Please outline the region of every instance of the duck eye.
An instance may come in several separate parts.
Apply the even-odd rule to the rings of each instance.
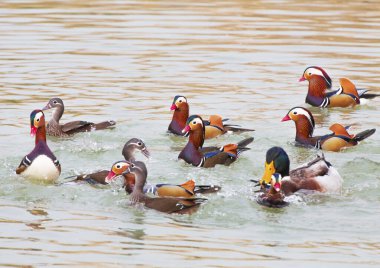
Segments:
[[[195,125],[196,123],[196,121],[194,121],[191,123]]]
[[[35,120],[38,122],[41,120],[39,118]]]
[[[138,142],[138,145],[141,146],[143,144],[140,142]]]
[[[296,115],[297,113],[298,112],[294,111],[293,114]]]
[[[116,165],[116,168],[119,169],[121,168],[121,165],[117,164],[119,165]]]
[[[180,104],[182,101],[183,100],[179,100]]]
[[[132,168],[136,166],[133,164],[130,165]]]
[[[53,101],[54,104],[57,104],[57,101]]]
[[[313,73],[310,72],[307,74],[311,75]]]

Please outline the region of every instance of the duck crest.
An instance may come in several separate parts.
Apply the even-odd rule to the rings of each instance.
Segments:
[[[326,90],[328,87],[328,85],[323,77],[316,75],[312,75],[310,79],[309,80],[308,93],[306,99],[306,103],[308,103],[314,106],[325,106],[327,101],[325,100],[326,98]]]

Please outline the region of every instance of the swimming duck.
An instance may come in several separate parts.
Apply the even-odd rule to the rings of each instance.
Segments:
[[[129,162],[126,170],[124,173],[128,174],[131,173],[135,176],[135,184],[132,192],[130,196],[130,200],[132,204],[143,203],[147,207],[161,212],[170,213],[177,213],[181,214],[190,213],[194,212],[200,205],[200,204],[205,202],[207,199],[203,198],[193,197],[186,198],[176,197],[156,197],[152,198],[144,194],[144,188],[148,172],[144,163],[139,161]]]
[[[306,103],[318,107],[345,107],[354,106],[360,104],[360,98],[371,99],[380,95],[376,94],[368,94],[366,90],[361,89],[357,90],[355,86],[349,79],[345,78],[339,78],[340,85],[339,89],[335,91],[327,92],[328,89],[331,89],[332,85],[332,81],[326,71],[320,67],[315,66],[311,66],[306,68],[303,74],[299,80],[300,82],[303,81],[308,80],[309,83],[308,92],[306,99]]]
[[[281,174],[277,173],[274,173],[271,177],[271,182],[269,190],[261,193],[256,200],[258,204],[269,207],[279,208],[284,207],[289,205],[289,203],[283,200],[285,196],[282,190],[282,178]]]
[[[243,140],[236,144],[229,144],[222,147],[203,147],[205,136],[205,127],[204,122],[200,116],[196,115],[193,115],[188,118],[185,128],[181,131],[184,133],[189,133],[189,139],[187,144],[184,148],[180,153],[178,157],[180,159],[182,159],[188,163],[198,167],[204,167],[206,168],[213,167],[218,164],[227,165],[227,166],[234,162],[242,152],[251,149],[246,147],[249,144],[253,141],[253,137],[248,138]]]
[[[145,185],[143,193],[150,193],[157,196],[186,197],[192,197],[196,194],[200,194],[213,193],[219,191],[222,187],[215,185],[195,185],[194,180],[190,180],[180,185],[168,184]],[[121,175],[124,176],[124,182],[126,191],[128,194],[132,194],[135,183],[135,179],[133,173],[123,173],[129,168],[129,162],[125,161],[118,161],[112,165],[111,169],[108,174],[107,178],[104,180],[108,183],[114,180],[116,177]]]
[[[129,140],[125,143],[125,144],[122,151],[122,154],[127,161],[134,161],[135,159],[135,152],[140,151],[146,158],[150,158],[150,153],[145,143],[141,139],[137,138],[133,138]],[[101,171],[93,172],[94,173],[83,174],[72,176],[66,178],[64,179],[72,178],[76,178],[72,181],[86,181],[90,183],[94,183],[107,184],[106,178],[109,172],[109,170],[99,170]],[[134,178],[133,174],[129,174],[129,177],[133,177],[132,178],[134,182]]]
[[[174,111],[172,119],[169,125],[168,129],[171,133],[182,136],[186,136],[182,131],[186,124],[187,120],[189,116],[189,105],[185,96],[177,95],[174,99],[170,109]],[[241,128],[237,125],[223,124],[227,119],[222,119],[222,117],[218,115],[211,115],[209,119],[204,121],[205,125],[205,139],[213,138],[224,134],[229,131],[234,132],[242,132],[255,131],[252,129]]]
[[[64,105],[62,99],[58,98],[51,98],[48,103],[42,110],[54,109],[52,115],[52,117],[47,126],[47,134],[52,136],[65,137],[81,132],[86,132],[96,130],[102,130],[113,126],[117,123],[114,121],[106,121],[99,123],[95,123],[84,121],[74,121],[63,124],[63,125],[59,124],[59,120],[60,120],[64,112]]]
[[[305,145],[313,146],[317,148],[329,151],[339,152],[342,148],[354,146],[358,144],[361,141],[375,133],[376,129],[369,129],[361,132],[355,135],[352,135],[347,132],[348,127],[345,127],[339,124],[334,124],[330,126],[331,134],[320,136],[313,136],[315,124],[313,116],[311,112],[305,108],[299,107],[293,107],[281,121],[285,121],[294,120],[296,127],[296,135],[295,140],[299,143]]]
[[[282,177],[281,184],[281,189],[285,195],[290,195],[300,190],[310,190],[328,193],[340,193],[343,180],[336,169],[331,164],[325,160],[324,156],[319,156],[315,159],[295,169],[290,171],[290,161],[288,156],[284,149],[280,147],[273,147],[268,150],[266,154],[265,171],[260,183],[263,188],[271,183],[273,174],[278,173]]]
[[[61,166],[58,160],[52,152],[48,146],[46,142],[46,134],[45,119],[44,114],[42,110],[34,110],[30,115],[31,131],[30,135],[35,137],[35,146],[33,150],[27,155],[23,158],[20,164],[16,170],[16,174],[19,174],[29,179],[40,180],[52,182],[56,180],[59,176],[61,172]]]

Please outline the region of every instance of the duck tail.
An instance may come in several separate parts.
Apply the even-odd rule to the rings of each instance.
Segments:
[[[363,131],[355,135],[353,139],[358,142],[363,140],[369,137],[375,133],[376,131],[376,129],[370,129]]]
[[[217,185],[196,185],[194,189],[194,193],[199,194],[206,194],[213,193],[217,192],[221,190],[221,187]]]
[[[237,148],[239,149],[244,149],[242,148],[250,149],[245,147],[254,141],[254,138],[252,137],[248,137],[250,138],[247,138],[237,143]]]
[[[254,129],[242,128],[238,125],[233,125],[228,124],[224,125],[224,127],[225,131],[238,132],[249,132],[254,131]]]
[[[372,99],[380,96],[380,94],[370,93],[366,93],[370,90],[364,89],[357,89],[358,94],[360,98],[367,99]]]
[[[93,125],[93,128],[97,129],[95,130],[100,130],[112,127],[116,124],[116,122],[112,120],[108,121],[106,121],[99,123]]]

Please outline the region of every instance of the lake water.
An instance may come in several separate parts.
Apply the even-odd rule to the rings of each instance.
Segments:
[[[356,108],[323,110],[311,108],[316,118],[316,134],[328,133],[328,127],[335,122],[353,125],[352,133],[371,128],[378,128],[378,132],[360,145],[338,153],[326,153],[326,158],[337,168],[344,179],[342,195],[293,196],[291,206],[280,210],[264,208],[255,203],[253,183],[248,180],[262,177],[266,150],[275,144],[284,147],[290,156],[292,168],[314,158],[318,151],[294,146],[295,127],[292,122],[279,122],[291,107],[304,105],[307,83],[297,83],[307,65],[325,66],[337,89],[339,77],[350,77],[358,87],[380,92],[380,9],[377,1],[355,2],[333,1],[133,1],[21,1],[3,0],[0,4],[0,125],[0,266],[46,266],[61,265],[108,267],[142,266],[151,267],[205,266],[212,267],[380,267],[379,201],[380,175],[380,97]],[[64,99],[66,109],[62,122],[81,119],[96,121],[112,119],[118,121],[115,130],[84,133],[68,139],[48,138],[48,143],[62,164],[61,179],[76,173],[108,168],[117,160],[122,159],[121,150],[125,142],[132,137],[144,138],[153,156],[147,163],[150,182],[180,183],[192,178],[198,183],[217,184],[223,187],[220,193],[207,196],[210,200],[193,215],[171,215],[130,207],[126,196],[117,183],[111,187],[95,187],[87,184],[71,185],[41,185],[29,182],[14,173],[23,156],[33,148],[34,142],[29,135],[29,114],[34,109],[43,107],[53,95]],[[166,130],[171,118],[170,104],[177,93],[187,96],[192,112],[204,115],[219,114],[242,126],[256,129],[251,149],[230,167],[221,166],[211,169],[199,169],[177,161],[177,155],[187,139],[167,135]],[[222,144],[239,141],[250,134],[222,136],[206,144]]]

